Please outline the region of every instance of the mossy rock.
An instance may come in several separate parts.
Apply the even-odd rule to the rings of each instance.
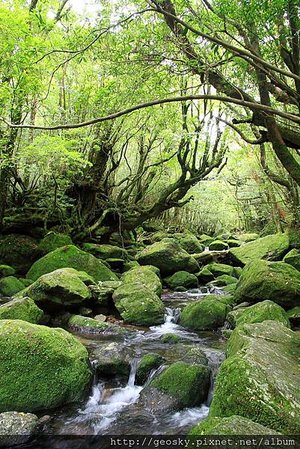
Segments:
[[[164,279],[164,284],[165,282],[166,286],[173,290],[174,290],[179,287],[185,287],[186,289],[191,288],[197,288],[198,284],[198,280],[196,276],[196,275],[193,274],[186,271],[179,271]]]
[[[201,234],[199,237],[200,244],[201,242],[205,247],[207,246],[215,240],[215,238],[210,236],[206,234]]]
[[[261,323],[240,325],[233,331],[228,343],[227,353],[228,357],[222,364],[217,375],[215,391],[210,410],[210,416],[225,417],[233,415],[240,415],[266,426],[270,427],[276,431],[296,435],[300,430],[300,387],[299,368],[300,346],[300,335],[290,330],[283,324],[277,321],[268,320]]]
[[[161,340],[163,343],[172,344],[177,344],[182,339],[177,335],[172,333],[168,333],[163,335],[162,334]]]
[[[132,268],[136,268],[140,266],[140,264],[136,261],[135,260],[133,261],[125,262],[123,268],[123,272],[126,272],[132,269]]]
[[[117,309],[126,323],[149,326],[164,323],[164,313],[165,309],[164,305],[158,296],[154,292],[143,285],[138,283],[134,284],[125,283],[113,293],[113,300]]]
[[[230,309],[230,307],[219,300],[219,297],[214,295],[209,295],[206,297],[198,301],[193,302],[185,307],[182,312],[180,318],[180,325],[189,329],[194,330],[200,331],[205,330],[213,330],[218,328],[222,326],[225,322],[226,316]]]
[[[151,381],[150,386],[155,388],[175,398],[178,402],[178,408],[192,407],[198,405],[199,405],[205,401],[207,397],[210,384],[210,370],[207,366],[197,365],[190,365],[183,362],[176,362],[163,371],[158,377]]]
[[[111,327],[108,323],[88,317],[79,315],[71,315],[67,323],[67,327],[72,330],[80,332],[94,333],[103,332],[109,329]]]
[[[117,246],[106,244],[84,243],[83,246],[83,250],[89,253],[98,258],[106,260],[107,259],[126,259],[127,257],[127,251],[124,249]]]
[[[256,240],[260,238],[259,234],[255,233],[242,233],[244,234],[239,234],[236,238],[242,242],[246,243],[251,242]]]
[[[0,294],[7,297],[11,297],[13,296],[25,288],[24,284],[18,279],[16,277],[12,276],[8,276],[0,279]]]
[[[237,326],[245,324],[258,323],[262,322],[266,320],[274,320],[282,323],[289,328],[290,328],[289,320],[287,314],[283,308],[277,304],[269,300],[265,300],[244,309],[238,309],[239,313],[235,320],[236,327]]]
[[[299,271],[300,271],[300,251],[295,248],[286,254],[286,255],[283,260],[285,262],[291,265]]]
[[[279,234],[269,235],[265,237],[259,238],[254,241],[247,243],[243,245],[238,248],[231,249],[229,253],[234,262],[243,265],[258,259],[264,259],[273,261],[276,260],[280,260],[288,250],[290,245],[289,238],[287,233],[277,233]]]
[[[34,283],[19,293],[18,297],[28,296],[43,307],[51,306],[51,304],[59,304],[65,306],[75,304],[80,304],[91,297],[91,292],[86,283],[88,284],[93,283],[93,279],[87,273],[78,271],[72,268],[62,268],[46,274],[37,279]]]
[[[68,235],[51,231],[39,242],[38,247],[42,254],[46,254],[66,245],[72,245],[73,243],[71,237]]]
[[[233,283],[228,285],[227,285],[222,288],[222,291],[227,295],[229,295],[234,296],[237,284],[238,283]]]
[[[12,267],[8,265],[3,264],[1,265],[0,263],[0,278],[2,277],[13,276],[16,272],[16,270]]]
[[[214,262],[207,265],[206,266],[207,269],[216,277],[224,275],[233,276],[234,270],[234,268],[230,265],[219,263]]]
[[[123,343],[115,342],[111,342],[107,343],[103,343],[99,346],[92,350],[91,355],[93,360],[93,364],[95,368],[98,375],[110,378],[117,376],[123,377],[127,379],[129,375],[130,371],[130,358],[128,353],[125,348]]]
[[[214,280],[214,276],[210,270],[206,267],[204,267],[200,272],[196,274],[197,277],[200,284],[206,284],[211,281]]]
[[[40,410],[48,410],[80,399],[88,386],[92,375],[89,363],[87,350],[77,339],[67,332],[61,329],[53,329],[19,320],[1,320],[0,325],[0,411],[15,411],[30,412]]]
[[[213,240],[209,245],[209,250],[212,251],[221,251],[226,250],[230,247],[229,246],[227,243],[220,240]]]
[[[235,239],[229,239],[227,240],[226,241],[226,242],[229,247],[229,248],[233,248],[241,246],[241,242]]]
[[[153,265],[160,269],[162,276],[167,276],[182,270],[190,272],[195,272],[199,271],[199,266],[195,259],[183,249],[181,247],[177,241],[173,239],[165,239],[160,242],[155,243],[147,247],[137,255],[137,261],[142,265]]]
[[[213,281],[210,282],[210,285],[218,287],[220,287],[237,283],[237,278],[234,277],[229,275],[224,274],[220,276],[219,276]]]
[[[79,271],[83,271],[90,275],[96,282],[112,280],[118,280],[117,276],[98,259],[92,255],[85,252],[73,245],[69,245],[57,249],[49,253],[34,263],[28,272],[26,277],[33,280],[37,280],[41,276],[45,274],[61,268],[73,268]]]
[[[192,428],[188,434],[189,438],[205,435],[239,435],[237,436],[246,435],[281,435],[272,429],[271,429],[249,419],[242,416],[234,415],[228,417],[209,417],[201,422],[197,425]]]
[[[300,325],[300,306],[297,306],[287,311],[287,316],[292,325]]]
[[[11,301],[0,306],[0,320],[4,320],[8,319],[13,320],[21,320],[36,324],[38,324],[43,319],[44,315],[43,311],[39,308],[31,298],[23,298],[19,299],[14,299]]]
[[[235,295],[237,302],[247,301],[251,304],[265,300],[270,300],[280,305],[286,309],[299,305],[300,289],[300,272],[295,268],[290,265],[283,262],[269,262],[262,260],[256,260],[246,265],[239,280],[235,291]]]
[[[13,266],[19,274],[25,274],[35,260],[37,260],[41,255],[40,251],[36,242],[33,238],[25,235],[13,234],[2,236],[0,238],[0,259],[1,263]]]
[[[136,381],[137,385],[144,385],[152,371],[158,368],[163,364],[164,360],[160,355],[153,353],[148,354],[144,355],[138,363],[136,375]]]
[[[92,295],[93,297],[99,305],[106,307],[112,305],[112,299],[113,293],[116,289],[122,285],[122,281],[103,281],[105,282],[100,282],[97,284],[89,288],[92,290]]]
[[[37,416],[33,414],[29,413],[20,413],[13,411],[9,411],[0,414],[0,447],[11,447],[17,445],[24,444],[31,439],[34,434],[38,431],[39,420]]]
[[[128,284],[134,284],[138,283],[142,285],[152,291],[159,296],[162,291],[162,285],[160,279],[155,271],[155,267],[147,266],[140,266],[133,268],[122,275],[121,282]]]
[[[204,249],[204,245],[201,244],[195,235],[189,232],[185,232],[187,233],[176,233],[171,236],[176,239],[182,248],[190,254],[202,252]]]

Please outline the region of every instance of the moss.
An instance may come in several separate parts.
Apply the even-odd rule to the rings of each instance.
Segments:
[[[142,265],[153,265],[159,268],[163,276],[171,275],[177,271],[184,270],[190,272],[196,272],[200,269],[195,259],[184,250],[181,247],[175,239],[165,239],[160,242],[154,243],[146,248],[137,255],[138,262]]]
[[[200,272],[196,274],[197,277],[200,284],[202,283],[205,284],[213,280],[214,278],[214,276],[210,270],[206,267],[204,267]]]
[[[235,291],[236,289],[237,283],[233,283],[223,287],[222,289],[223,291],[226,295],[230,295],[234,296]]]
[[[139,283],[133,284],[128,284],[124,284],[116,290],[113,295],[113,299],[116,307],[124,320],[129,323],[133,324],[149,326],[163,323],[164,319],[164,311],[165,309],[163,303],[157,295],[146,287]]]
[[[44,316],[43,311],[36,305],[32,299],[28,298],[22,298],[20,299],[15,299],[1,306],[0,307],[0,320],[8,319],[15,320],[15,319],[37,324],[41,321]]]
[[[300,323],[300,306],[299,306],[294,307],[294,308],[287,311],[287,316],[290,322],[294,325],[299,325]]]
[[[180,325],[189,329],[194,330],[212,330],[216,329],[224,324],[228,311],[230,310],[228,305],[221,302],[217,296],[210,295],[204,299],[197,301],[187,305],[183,310],[180,317]]]
[[[92,255],[87,253],[72,245],[68,245],[57,249],[49,253],[34,263],[28,272],[26,277],[33,280],[37,280],[42,275],[53,271],[60,268],[73,268],[79,271],[83,271],[90,275],[96,282],[111,280],[117,280],[117,276],[98,259]]]
[[[236,322],[236,326],[248,323],[258,323],[262,322],[266,320],[273,320],[278,321],[282,323],[289,328],[290,324],[288,319],[287,314],[283,308],[275,303],[271,301],[266,300],[249,307],[242,309],[242,313],[239,314],[235,321]]]
[[[159,368],[162,364],[163,363],[163,359],[160,355],[156,354],[151,354],[151,353],[143,356],[139,362],[137,367],[136,380],[137,384],[140,385],[144,385],[148,378],[152,370]]]
[[[69,319],[67,325],[70,329],[85,332],[83,331],[87,331],[89,332],[94,330],[98,332],[99,331],[104,331],[108,329],[109,329],[110,325],[108,323],[79,315],[72,315]]]
[[[46,254],[53,251],[58,248],[68,245],[72,245],[73,243],[71,238],[69,235],[58,233],[53,232],[49,232],[40,242],[38,246],[39,250],[44,254]]]
[[[288,329],[283,324],[276,321],[265,321],[262,323],[238,326],[232,333],[228,345],[228,359],[223,362],[217,376],[215,391],[210,411],[211,416],[224,417],[234,415],[240,415],[270,427],[276,431],[297,434],[300,430],[300,391],[299,372],[300,336]]]
[[[210,285],[219,286],[224,286],[228,285],[235,284],[237,283],[237,279],[235,277],[228,275],[224,274],[222,275],[217,277],[214,281],[210,282]]]
[[[230,250],[230,254],[233,260],[239,264],[244,265],[257,259],[278,260],[288,251],[289,245],[289,238],[287,233],[283,233],[281,234],[269,235],[265,237],[257,239],[255,241],[247,243],[243,245],[238,248],[234,248]]]
[[[2,320],[0,324],[0,411],[14,410],[19,411],[31,411],[51,409],[67,403],[79,400],[91,379],[91,372],[89,364],[87,351],[81,343],[69,333],[61,329],[53,329],[19,320]]]
[[[224,275],[233,276],[234,268],[231,266],[226,264],[216,263],[215,262],[207,265],[206,268],[216,277]]]
[[[183,249],[190,254],[203,252],[202,251],[204,250],[204,246],[200,243],[196,236],[189,232],[185,232],[187,233],[176,233],[171,236],[175,238]]]
[[[0,280],[0,293],[4,296],[10,297],[16,294],[25,288],[24,284],[14,276],[8,276],[1,279]]]
[[[209,244],[209,247],[210,251],[218,251],[227,250],[229,248],[228,244],[220,240],[215,240]]]
[[[117,246],[106,244],[105,244],[84,243],[83,246],[83,250],[93,255],[98,258],[106,260],[107,259],[126,259],[127,257],[127,251],[124,249]]]
[[[121,279],[124,283],[128,284],[132,284],[139,283],[155,293],[155,294],[160,295],[162,291],[162,285],[160,279],[153,269],[156,267],[144,266],[140,266],[133,268],[125,273],[124,273]]]
[[[294,248],[284,257],[283,261],[291,265],[299,271],[300,271],[300,251]]]
[[[235,239],[227,239],[226,242],[228,244],[229,248],[239,247],[241,244],[241,242]]]
[[[171,289],[175,290],[177,287],[194,288],[198,286],[198,281],[197,277],[193,274],[185,271],[179,271],[164,279],[165,284]]]
[[[183,362],[177,362],[172,364],[150,383],[150,386],[166,393],[177,399],[180,407],[183,408],[198,405],[204,402],[207,397],[210,381],[210,371],[207,366],[197,365],[189,365]]]
[[[290,265],[283,262],[269,262],[262,260],[258,260],[246,265],[238,282],[235,294],[237,301],[241,302],[246,301],[253,303],[259,302],[263,300],[270,300],[286,308],[298,305],[300,292],[300,272]]]
[[[164,343],[176,344],[177,343],[180,341],[180,337],[178,335],[170,333],[166,333],[168,334],[164,334],[161,338],[161,341]]]
[[[2,277],[13,276],[16,272],[16,270],[12,267],[11,266],[2,264],[1,266],[0,264],[0,277]]]
[[[37,244],[35,240],[30,237],[22,235],[14,234],[2,236],[0,238],[0,257],[1,263],[13,266],[18,273],[22,274],[27,272],[27,271],[34,261],[40,257],[40,252]]]
[[[136,261],[128,261],[130,262],[125,262],[123,268],[123,272],[126,272],[132,269],[132,268],[136,268],[140,266],[138,262]]]
[[[259,239],[259,234],[255,233],[246,233],[238,235],[238,240],[239,240],[246,243],[254,241],[258,239]]]

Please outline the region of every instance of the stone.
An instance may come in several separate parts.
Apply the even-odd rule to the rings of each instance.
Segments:
[[[0,411],[18,411],[29,412],[52,409],[68,403],[80,400],[90,383],[92,374],[90,368],[87,350],[77,339],[63,329],[54,329],[18,320],[1,320],[0,325]]]
[[[264,259],[272,261],[280,260],[289,249],[289,238],[287,233],[278,233],[280,234],[269,235],[265,237],[259,238],[254,241],[244,244],[237,248],[230,249],[229,253],[233,261],[239,264],[244,265],[255,260],[260,259]]]
[[[220,301],[218,296],[213,295],[209,295],[199,301],[195,301],[189,304],[183,309],[181,314],[179,323],[180,325],[189,329],[198,331],[205,330],[214,330],[222,326],[225,322],[226,316],[230,309],[228,305]]]
[[[35,240],[29,236],[16,234],[8,234],[0,237],[0,259],[1,263],[13,266],[17,272],[21,274],[25,274],[35,260],[39,258],[41,254],[37,244]]]
[[[219,276],[213,281],[210,282],[209,285],[220,287],[237,283],[237,278],[234,277],[229,275],[224,274],[220,276]]]
[[[203,267],[201,271],[198,273],[196,275],[200,284],[206,284],[211,281],[214,280],[214,276],[210,270],[206,267]]]
[[[8,276],[0,279],[0,294],[7,297],[11,297],[13,296],[25,288],[24,284],[18,279],[16,277],[12,276]]]
[[[246,301],[252,304],[258,302],[266,300],[270,300],[280,305],[286,309],[299,305],[300,291],[300,272],[295,268],[290,265],[283,262],[270,262],[263,260],[256,260],[246,265],[238,282],[235,292],[235,297],[238,302]]]
[[[224,275],[233,276],[234,270],[234,268],[230,265],[219,263],[214,262],[207,265],[206,266],[207,269],[216,277]]]
[[[152,371],[157,369],[163,364],[164,360],[160,355],[153,353],[148,353],[150,354],[145,354],[138,363],[137,367],[136,378],[136,384],[139,385],[144,385],[146,382]]]
[[[176,344],[181,341],[181,339],[178,335],[171,333],[166,333],[161,336],[161,340],[163,343],[172,344]]]
[[[140,266],[131,269],[122,275],[121,281],[126,284],[133,284],[138,283],[152,291],[159,296],[162,291],[162,285],[160,279],[153,269],[155,267],[147,266]]]
[[[116,289],[122,285],[122,281],[103,281],[105,282],[100,282],[90,288],[92,292],[93,297],[99,305],[106,307],[110,306],[113,303],[112,298],[113,293]]]
[[[119,335],[124,334],[125,330],[120,327],[113,324],[92,318],[79,315],[71,315],[68,320],[66,324],[66,328],[77,333],[88,334],[98,334]]]
[[[227,354],[228,358],[223,362],[219,370],[216,381],[215,391],[210,410],[210,416],[225,417],[233,415],[240,415],[280,432],[295,435],[299,433],[300,427],[300,382],[299,373],[300,335],[290,330],[283,324],[277,321],[266,320],[261,323],[239,325],[233,332],[228,343]]]
[[[164,305],[158,296],[151,290],[143,285],[138,283],[134,284],[125,283],[113,292],[113,300],[117,309],[124,321],[132,324],[149,326],[157,324],[162,324],[164,321],[164,312],[165,310]]]
[[[51,231],[39,242],[38,247],[42,254],[46,254],[55,250],[55,249],[63,247],[67,245],[71,245],[73,244],[72,240],[70,236],[66,234],[58,233]]]
[[[142,265],[153,265],[159,268],[162,276],[167,276],[179,271],[184,270],[190,272],[195,272],[199,271],[199,266],[195,259],[183,249],[181,247],[176,240],[170,239],[164,239],[160,242],[157,242],[147,247],[137,255],[137,261]]]
[[[92,350],[91,355],[93,362],[95,368],[98,375],[107,377],[111,378],[117,375],[123,377],[128,378],[130,371],[130,359],[129,355],[126,351],[123,343],[111,342],[106,344],[104,343]]]
[[[0,414],[0,447],[9,447],[17,445],[24,444],[30,440],[36,432],[39,422],[39,420],[37,416],[31,413],[21,413],[14,411],[9,411]]]
[[[289,264],[291,265],[299,271],[300,271],[300,251],[295,248],[294,247],[291,251],[286,254],[283,260],[284,262]]]
[[[0,320],[6,320],[4,319],[15,320],[21,320],[36,324],[40,323],[43,319],[44,315],[43,311],[39,308],[31,298],[26,297],[19,299],[14,299],[0,306]]]
[[[209,250],[212,251],[220,251],[227,250],[229,247],[230,246],[226,243],[220,240],[213,240],[209,245]]]
[[[47,254],[33,264],[27,274],[26,277],[35,281],[41,276],[45,274],[61,268],[72,268],[79,271],[83,271],[90,275],[96,282],[103,281],[118,280],[117,276],[98,259],[92,255],[81,250],[73,245],[69,245],[59,248]]]
[[[197,288],[198,286],[198,281],[197,276],[193,274],[186,271],[179,271],[164,279],[164,284],[165,282],[166,286],[173,290],[174,290],[178,287],[193,288]]]
[[[0,278],[2,277],[13,276],[16,272],[16,270],[12,267],[8,265],[2,264],[0,264]]]
[[[275,303],[269,300],[265,300],[244,309],[237,309],[235,312],[235,317],[234,321],[236,326],[245,324],[258,323],[262,322],[266,320],[274,320],[282,323],[290,329],[290,325],[287,313],[285,311],[282,307]]]
[[[204,248],[204,247],[199,241],[195,235],[189,232],[185,232],[187,233],[176,233],[172,235],[172,238],[175,238],[183,249],[190,254],[203,252]]]
[[[287,316],[289,320],[292,325],[299,325],[300,323],[300,306],[297,306],[287,311]]]
[[[239,240],[246,243],[251,242],[256,240],[260,238],[259,234],[255,233],[244,233],[237,236],[238,241]]]
[[[126,259],[127,257],[127,251],[124,249],[114,245],[106,244],[84,243],[83,246],[83,250],[89,253],[98,258],[106,260],[109,259]]]

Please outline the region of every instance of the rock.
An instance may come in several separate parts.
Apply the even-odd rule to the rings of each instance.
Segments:
[[[38,324],[43,319],[44,315],[43,311],[38,307],[32,299],[26,297],[19,299],[14,299],[9,302],[4,304],[0,306],[0,320],[6,320],[4,319],[15,320],[21,320],[36,324]]]
[[[189,365],[193,364],[200,365],[208,365],[208,360],[205,354],[199,346],[197,345],[190,346],[190,345],[187,346],[183,344],[177,351],[178,356],[182,362],[188,363]]]
[[[143,413],[146,411],[152,414],[152,420],[149,422],[153,422],[153,415],[165,415],[166,413],[180,409],[177,399],[169,394],[165,393],[164,392],[153,387],[148,386],[142,390],[138,401],[135,405],[135,409],[137,406],[140,410],[139,415],[143,416]]]
[[[139,283],[133,284],[125,283],[113,293],[113,300],[117,309],[125,321],[132,324],[149,326],[164,323],[164,311],[165,309],[163,304],[159,297],[151,290]]]
[[[229,275],[224,274],[220,276],[219,276],[213,281],[210,282],[209,285],[220,287],[237,283],[237,278],[234,277]]]
[[[0,278],[2,277],[13,276],[16,272],[16,270],[12,267],[8,265],[2,264],[0,264]]]
[[[172,238],[175,238],[183,249],[190,254],[203,252],[202,251],[204,250],[204,246],[200,243],[196,236],[189,232],[185,232],[187,233],[176,233],[172,235]]]
[[[227,239],[226,242],[229,247],[230,248],[239,247],[241,244],[241,242],[235,239]]]
[[[199,266],[195,259],[184,250],[181,247],[174,239],[165,239],[160,242],[155,243],[147,247],[137,255],[137,260],[142,265],[153,265],[160,269],[162,276],[167,276],[179,271],[184,270],[190,272],[195,272],[199,271]]]
[[[151,353],[149,354],[144,355],[138,363],[136,375],[136,381],[137,385],[144,385],[146,382],[149,376],[152,371],[158,368],[163,364],[164,360],[160,355],[154,353],[154,354]]]
[[[285,308],[290,308],[299,305],[300,289],[300,272],[290,265],[283,262],[269,262],[262,260],[257,260],[246,265],[238,282],[235,294],[237,302],[247,301],[251,304],[265,300],[270,300],[280,305]]]
[[[112,342],[104,344],[93,349],[91,353],[91,357],[94,362],[94,366],[98,375],[108,377],[113,377],[117,375],[123,377],[128,378],[130,371],[130,358],[128,353],[125,349],[123,343]]]
[[[41,255],[36,242],[33,238],[24,235],[14,234],[2,236],[0,238],[0,260],[2,264],[10,265],[14,267],[18,273],[23,274],[27,272],[27,271],[34,261],[38,259]]]
[[[26,277],[33,280],[37,280],[41,276],[45,274],[61,268],[73,268],[79,271],[83,271],[90,275],[96,282],[114,280],[118,280],[117,276],[98,259],[92,255],[85,252],[73,245],[69,245],[58,249],[57,249],[49,253],[34,263],[28,272]]]
[[[124,260],[119,258],[107,258],[109,259],[105,259],[105,261],[108,265],[111,270],[118,272],[118,273],[123,272],[124,266]]]
[[[206,267],[204,267],[200,272],[196,274],[197,277],[200,284],[206,284],[211,281],[214,280],[214,276],[210,270]]]
[[[199,236],[199,240],[205,247],[208,246],[209,246],[209,244],[215,240],[214,238],[206,234],[202,234]]]
[[[43,307],[51,306],[51,304],[59,304],[65,306],[76,304],[80,304],[91,297],[91,293],[85,282],[88,283],[93,282],[92,278],[85,273],[71,268],[62,268],[46,274],[42,276],[31,285],[21,292],[18,296],[28,296]]]
[[[265,321],[261,323],[240,325],[233,331],[228,343],[227,353],[228,357],[221,366],[217,377],[215,391],[210,411],[210,416],[224,417],[235,415],[240,415],[266,426],[270,426],[276,431],[295,435],[299,433],[300,427],[300,384],[299,375],[300,335],[292,331],[277,321]]]
[[[287,311],[287,316],[292,325],[297,325],[297,327],[300,323],[300,306],[297,306]]]
[[[218,296],[213,295],[209,295],[206,297],[198,301],[195,301],[187,305],[182,311],[180,318],[180,325],[189,329],[194,330],[212,330],[216,329],[224,324],[226,316],[230,309],[228,305],[221,302]]]
[[[295,248],[286,254],[286,255],[283,260],[284,262],[289,264],[291,265],[299,271],[300,271],[300,251]]]
[[[227,295],[235,296],[234,295],[236,289],[237,283],[233,283],[231,284],[230,284],[226,286],[222,287],[222,291]]]
[[[132,269],[133,268],[139,267],[140,266],[138,262],[136,261],[128,261],[130,262],[125,262],[123,268],[123,272],[126,272]]]
[[[176,362],[171,365],[155,378],[151,381],[149,386],[165,393],[176,399],[178,409],[199,405],[205,401],[207,397],[210,384],[210,370],[207,366],[197,365],[189,365],[183,362]]]
[[[198,280],[196,276],[193,274],[186,271],[179,271],[164,279],[165,284],[171,289],[174,290],[178,287],[193,288],[197,288],[198,284]]]
[[[162,291],[162,285],[160,279],[156,273],[154,272],[153,267],[147,266],[140,266],[131,269],[122,275],[121,281],[126,284],[134,284],[138,283],[155,293],[156,295],[160,295]]]
[[[269,300],[265,300],[244,309],[237,309],[235,312],[235,325],[238,326],[244,324],[258,323],[262,322],[266,320],[273,320],[278,321],[282,323],[289,328],[290,328],[289,320],[287,314],[283,308],[277,304]]]
[[[73,245],[72,239],[69,235],[58,233],[51,231],[39,242],[38,247],[42,254],[46,254],[64,246],[69,245]]]
[[[100,282],[96,285],[90,287],[91,291],[92,291],[93,297],[97,302],[99,305],[107,307],[108,306],[112,304],[112,297],[113,293],[116,289],[122,285],[122,281],[106,281],[104,282]]]
[[[231,266],[226,264],[218,263],[214,263],[216,262],[206,265],[206,268],[216,277],[224,275],[233,276],[234,270],[235,269]]]
[[[2,320],[0,326],[0,411],[32,411],[55,408],[80,399],[90,382],[92,373],[90,369],[87,350],[77,339],[67,332],[61,329],[54,329],[18,320]]]
[[[239,436],[244,435],[266,435],[264,436],[273,435],[281,435],[272,429],[271,429],[246,418],[242,416],[234,415],[228,417],[209,417],[201,422],[197,425],[192,428],[188,435],[189,437],[205,435],[237,435]]]
[[[94,319],[99,321],[104,322],[107,320],[107,316],[106,316],[103,314],[97,314],[99,315],[95,315],[94,318]]]
[[[164,343],[171,344],[175,344],[179,342],[180,342],[181,338],[177,335],[172,333],[166,333],[161,336],[161,341]]]
[[[0,279],[0,293],[4,296],[9,297],[13,296],[25,288],[24,284],[14,276],[8,276]]]
[[[260,259],[265,259],[273,261],[276,260],[280,260],[283,256],[288,250],[289,246],[289,238],[287,233],[283,233],[281,234],[269,235],[265,237],[256,239],[255,241],[247,243],[243,245],[238,248],[234,248],[229,251],[230,256],[232,257],[233,261],[239,264],[244,265],[255,260]]]
[[[245,307],[237,309],[236,309],[229,312],[226,317],[226,321],[230,324],[231,328],[235,328],[237,325],[237,321],[242,314],[243,314],[246,309]]]
[[[246,243],[254,241],[258,239],[259,239],[259,234],[255,233],[245,233],[237,236],[238,240],[239,240]]]
[[[215,240],[209,244],[209,250],[212,251],[220,251],[227,250],[229,248],[228,244],[220,240]]]
[[[71,315],[68,320],[66,324],[67,329],[78,333],[89,334],[100,334],[117,335],[124,334],[125,330],[120,327],[102,320],[97,320],[89,317],[85,317],[80,315]]]
[[[98,258],[106,260],[109,259],[123,259],[127,258],[127,251],[124,249],[117,246],[112,245],[108,244],[100,244],[88,243],[84,243],[83,246],[83,250],[89,253]]]
[[[93,315],[93,310],[87,307],[81,307],[79,310],[79,314],[83,316],[90,317]]]
[[[23,444],[30,440],[35,433],[39,423],[39,419],[36,415],[29,413],[19,413],[15,411],[8,411],[0,414],[0,447],[5,447]]]

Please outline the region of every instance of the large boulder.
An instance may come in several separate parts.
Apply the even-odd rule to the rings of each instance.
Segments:
[[[106,244],[84,243],[83,246],[83,250],[93,255],[98,258],[106,260],[107,259],[122,259],[127,257],[127,251],[124,249],[114,245]]]
[[[270,300],[280,305],[285,308],[290,308],[299,305],[300,295],[300,272],[295,268],[290,265],[283,262],[269,262],[262,260],[256,260],[246,265],[239,279],[235,293],[236,300],[239,302],[247,301],[251,304],[265,300]]]
[[[33,414],[29,413],[20,413],[13,411],[9,411],[0,414],[0,447],[9,447],[26,443],[35,433],[39,424],[39,420],[37,416]]]
[[[25,288],[25,286],[20,280],[13,276],[8,276],[0,279],[0,293],[4,296],[9,297],[13,296]]]
[[[44,315],[43,311],[39,308],[31,298],[25,297],[26,298],[15,299],[11,300],[11,301],[0,306],[0,320],[8,319],[13,320],[21,320],[36,324],[37,324],[43,319]]]
[[[195,259],[183,249],[176,240],[170,239],[163,239],[162,241],[152,244],[139,253],[137,257],[138,262],[142,265],[153,265],[159,268],[163,276],[166,276],[182,270],[190,272],[195,272],[199,271],[199,266]]]
[[[61,329],[54,329],[18,320],[1,320],[0,325],[0,411],[32,411],[56,408],[61,405],[79,400],[90,382],[92,373],[90,369],[87,350],[77,339],[67,332]]]
[[[229,340],[227,353],[228,357],[221,366],[217,377],[215,391],[210,411],[210,416],[225,417],[233,415],[240,415],[266,426],[272,427],[275,431],[298,434],[300,430],[300,382],[299,373],[300,335],[292,331],[277,321],[266,321],[262,323],[241,325],[234,330]]]
[[[224,324],[226,317],[227,313],[229,312],[230,308],[226,303],[219,300],[219,296],[212,295],[208,295],[205,299],[193,302],[187,305],[183,310],[180,317],[180,325],[189,329],[198,331],[205,330],[212,330],[216,329],[220,327]]]
[[[233,312],[230,312],[230,314],[234,314],[234,312],[238,312],[235,315],[234,322],[235,326],[246,324],[258,323],[262,322],[266,320],[274,320],[278,321],[282,323],[289,328],[290,324],[287,313],[285,311],[282,307],[272,301],[266,300],[253,305],[242,309],[238,309]]]
[[[91,292],[86,284],[90,284],[93,283],[93,279],[84,272],[80,272],[72,268],[62,268],[43,275],[32,284],[17,295],[19,297],[23,297],[27,296],[31,298],[36,302],[47,307],[47,305],[56,304],[66,305],[79,304],[91,297]]]
[[[227,264],[213,262],[205,266],[205,268],[206,268],[216,277],[224,275],[233,276],[234,274],[235,269],[231,265],[227,265]]]
[[[225,242],[221,240],[213,240],[209,245],[209,250],[212,251],[223,251],[228,249],[229,247],[229,245]]]
[[[68,245],[72,245],[73,243],[71,238],[69,235],[65,234],[58,233],[51,231],[40,241],[38,247],[42,254],[46,254],[53,251],[58,248]]]
[[[159,297],[151,290],[142,284],[138,283],[135,284],[125,283],[113,292],[113,300],[117,309],[124,320],[125,321],[132,324],[149,326],[163,323],[164,319],[164,313],[165,309],[163,304]]]
[[[117,276],[98,259],[92,255],[85,252],[73,245],[68,245],[57,249],[49,253],[34,263],[28,272],[26,277],[33,280],[37,280],[41,276],[47,273],[49,273],[60,268],[73,268],[79,271],[83,271],[89,274],[96,282],[112,280],[118,280]]]
[[[287,253],[283,260],[285,262],[291,265],[299,271],[300,271],[300,251],[295,248],[294,248],[289,252]]]
[[[187,233],[174,233],[172,237],[176,239],[182,248],[190,254],[203,252],[202,251],[204,250],[204,245],[201,244],[195,235],[189,232],[185,232]]]
[[[129,284],[134,284],[138,283],[152,291],[156,294],[160,295],[162,291],[162,285],[160,279],[153,269],[155,267],[147,266],[139,266],[131,269],[123,274],[121,279],[124,283]]]
[[[196,288],[198,285],[198,281],[197,276],[193,274],[186,271],[179,271],[164,279],[164,283],[165,283],[167,287],[174,290],[179,287],[192,288]]]
[[[37,244],[35,240],[29,236],[16,234],[9,234],[11,235],[0,236],[0,260],[2,264],[10,265],[16,269],[18,273],[25,274],[35,260],[39,258],[41,254]]]
[[[259,238],[254,241],[244,244],[239,247],[230,249],[229,253],[233,260],[239,264],[244,265],[255,260],[260,259],[265,259],[273,261],[276,260],[280,260],[289,249],[289,237],[287,233],[277,233],[279,234],[269,235],[265,237]]]

